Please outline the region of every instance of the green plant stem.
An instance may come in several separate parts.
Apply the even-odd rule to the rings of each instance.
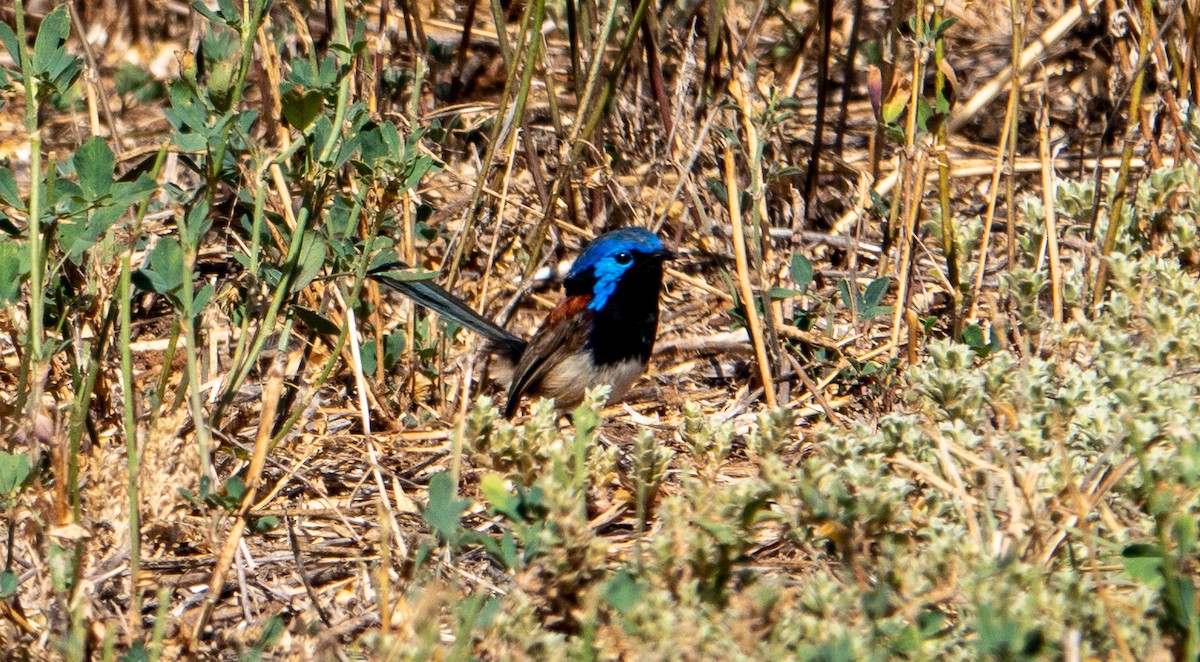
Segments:
[[[597,86],[600,81],[600,68],[603,61],[603,54],[610,40],[615,27],[619,2],[611,2],[605,17],[602,31],[589,65],[583,91],[578,107],[580,115],[589,107]],[[571,138],[573,143],[579,134],[578,124],[573,130]],[[631,26],[631,33],[635,32]],[[585,33],[591,32],[585,29]]]
[[[962,333],[962,289],[960,281],[958,235],[954,228],[954,212],[950,207],[950,174],[949,129],[946,121],[938,122],[936,134],[937,168],[937,200],[942,212],[942,252],[946,257],[946,277],[950,283],[950,334],[957,340]],[[942,104],[946,89],[946,75],[941,68],[946,56],[946,42],[938,29],[938,35],[934,43],[934,91],[935,103]],[[945,17],[944,0],[937,0],[934,5],[934,18],[931,23],[939,29]],[[948,106],[945,114],[950,115]]]
[[[29,330],[28,337],[30,359],[28,363],[29,378],[27,382],[29,392],[26,401],[26,425],[31,428],[41,410],[44,331],[43,325],[44,311],[44,295],[42,249],[42,236],[40,225],[42,192],[41,187],[41,137],[38,125],[38,82],[34,75],[31,54],[27,46],[24,5],[23,0],[14,0],[15,23],[17,40],[20,50],[19,56],[25,95],[25,128],[29,135],[30,151],[30,188],[27,229],[30,266]]]
[[[159,589],[157,598],[158,604],[155,621],[147,651],[150,662],[157,662],[161,657],[166,630],[170,619],[171,590],[165,586]]]
[[[505,62],[510,80],[514,73],[512,66],[512,50],[508,40],[508,35],[506,30],[497,30],[497,40],[502,58]],[[501,0],[490,0],[489,4],[492,11],[493,20],[496,25],[505,25],[507,22],[505,18],[505,10],[500,1]],[[502,96],[502,103],[508,98],[506,94]],[[522,23],[524,29],[524,20]]]
[[[91,400],[107,348],[109,334],[117,316],[116,304],[110,306],[93,345],[83,342],[78,355],[87,359],[86,370],[78,376],[68,427],[66,460],[67,464],[66,488],[72,511],[72,518],[75,523],[83,522],[82,502],[80,497],[79,462],[83,436],[86,430]],[[67,659],[83,660],[85,638],[83,613],[85,604],[78,598],[83,582],[82,562],[86,543],[86,539],[77,539],[71,547],[70,558],[72,577],[67,603],[70,607],[69,629],[65,638]]]
[[[312,205],[305,205],[297,218],[297,225],[291,236],[287,255],[282,270],[283,274],[276,286],[262,321],[255,330],[249,351],[233,369],[213,417],[214,424],[218,424],[225,409],[248,375],[256,357],[260,354],[275,327],[275,322],[290,292],[293,275],[297,266],[308,216],[307,209]],[[286,348],[287,339],[285,334],[280,338],[281,348]]]
[[[1012,80],[1009,87],[1009,95],[1007,115],[1009,119],[1006,160],[1008,170],[1005,184],[1006,206],[1006,226],[1007,234],[1006,245],[1007,267],[1010,271],[1016,267],[1016,229],[1015,174],[1019,118],[1021,80],[1022,72],[1014,66]],[[1011,51],[1012,62],[1018,63],[1025,45],[1025,34],[1024,29],[1025,13],[1020,0],[1010,0],[1010,11],[1013,16]],[[982,246],[981,250],[988,251],[988,246]]]
[[[526,279],[536,270],[553,213],[566,181],[604,114],[615,91],[616,84],[634,46],[637,42],[639,30],[649,5],[649,0],[640,0],[631,21],[617,57],[597,101],[590,106],[590,111],[582,128],[577,123],[572,135],[569,155],[554,182],[541,220],[525,238],[530,258],[526,266]],[[602,51],[598,50],[589,72],[588,89],[578,111],[584,113],[598,74]],[[611,28],[612,21],[608,20],[604,31],[606,38]],[[598,49],[602,49],[607,39],[600,41]]]
[[[273,331],[276,319],[292,289],[305,233],[314,210],[320,210],[321,191],[326,187],[322,183],[312,195],[308,204],[302,205],[296,216],[296,226],[292,231],[282,277],[276,287],[269,305],[253,335],[249,351],[238,364],[234,365],[213,415],[213,424],[219,424],[225,410],[242,384]],[[332,128],[319,154],[317,171],[313,175],[314,179],[326,175],[328,162],[342,139],[342,128],[348,103],[352,57],[349,53],[344,0],[336,0],[334,8],[336,42],[348,48],[337,49],[339,70],[343,72],[340,78]],[[303,141],[294,141],[291,147],[272,158],[267,168],[283,163],[297,150]],[[279,336],[279,350],[286,351],[289,335],[286,328]],[[291,204],[285,199],[282,204]]]
[[[236,108],[242,97],[247,76],[252,63],[253,43],[264,16],[268,0],[256,0],[252,13],[245,0],[243,4],[242,17],[243,21],[238,31],[241,41],[239,66],[235,83],[230,91],[229,109]],[[224,117],[224,123],[221,140],[217,144],[214,156],[209,162],[209,171],[208,201],[211,205],[215,201],[216,183],[219,179],[222,164],[234,123],[230,118],[231,109]],[[254,15],[252,19],[245,18],[250,14]]]
[[[117,299],[121,302],[119,342],[121,356],[122,390],[125,401],[123,406],[127,460],[127,481],[129,516],[130,600],[128,613],[130,632],[136,632],[141,610],[141,597],[138,585],[140,570],[140,520],[138,483],[139,463],[135,405],[132,395],[134,391],[132,371],[131,340],[131,277],[132,267],[129,253],[127,250],[122,257]]]
[[[138,585],[140,573],[140,502],[138,484],[140,458],[138,449],[131,346],[132,324],[131,316],[132,302],[132,250],[140,236],[141,226],[149,205],[149,196],[139,206],[129,238],[129,248],[122,252],[117,301],[120,308],[119,323],[119,335],[123,404],[123,418],[127,457],[127,481],[129,514],[130,600],[128,615],[130,632],[135,634],[139,630],[142,600]],[[165,141],[161,147],[151,172],[151,176],[156,182],[167,154],[169,145]]]
[[[349,337],[349,322],[347,319],[342,325],[336,342],[329,353],[324,365],[315,378],[307,381],[309,387],[307,395],[301,405],[292,408],[292,412],[279,427],[271,440],[271,448],[281,442],[308,408],[319,387],[326,382],[337,365],[344,347]],[[357,305],[372,253],[371,249],[378,235],[379,226],[384,216],[383,211],[389,207],[394,198],[394,192],[388,190],[381,202],[380,213],[374,216],[374,221],[368,226],[368,232],[363,244],[366,248],[360,253],[359,262],[355,270],[355,280],[350,293],[346,300],[353,305]],[[363,208],[361,197],[356,197],[347,222],[347,227],[356,227]]]
[[[1101,249],[1092,301],[1093,308],[1098,308],[1103,299],[1107,277],[1107,258],[1115,247],[1118,231],[1125,222],[1124,207],[1135,140],[1127,132],[1122,151],[1122,159],[1112,201],[1110,205],[1110,220]],[[1150,27],[1153,23],[1152,8],[1152,0],[1141,0],[1141,28],[1139,32],[1139,50],[1138,63],[1145,62],[1149,55],[1151,38]],[[1128,132],[1136,131],[1140,109],[1145,77],[1146,67],[1138,67],[1131,89],[1128,110],[1130,120]]]
[[[247,8],[244,3],[242,12],[243,22],[240,32],[241,42],[241,56],[237,79],[237,83],[231,91],[231,107],[235,107],[240,102],[245,86],[245,81],[252,64],[255,37],[262,23],[267,6],[271,0],[258,0],[254,2],[252,19],[246,20]]]
[[[766,190],[763,174],[763,145],[760,116],[756,118],[750,103],[749,94],[737,80],[730,80],[727,84],[727,89],[738,105],[745,135],[745,157],[750,180],[748,192],[752,201],[747,210],[748,219],[744,225],[750,229],[750,239],[747,243],[748,255],[754,269],[755,276],[761,288],[765,291],[769,283],[763,248],[763,222],[767,219]],[[764,340],[772,372],[778,374],[781,370],[782,349],[776,325],[773,305],[769,297],[764,297],[762,301],[763,313],[762,322],[765,333]],[[758,305],[749,300],[746,305]]]
[[[151,396],[151,416],[149,428],[154,428],[161,413],[161,406],[173,372],[169,370],[162,370],[156,387]],[[162,365],[168,366],[173,364],[181,329],[179,319],[174,319],[168,337],[168,343],[163,355]]]
[[[534,3],[526,5],[518,35],[518,43],[527,44],[526,57],[522,60],[515,55],[503,29],[498,31],[500,51],[507,70],[506,82],[497,111],[498,120],[494,123],[479,173],[468,215],[459,234],[461,239],[457,242],[447,270],[446,285],[451,288],[457,280],[461,264],[472,243],[472,231],[482,207],[481,201],[491,172],[491,165],[497,153],[508,154],[516,132],[511,128],[522,119],[525,99],[528,93],[528,81],[535,65],[535,57],[540,39],[540,28],[545,0],[538,0]],[[493,18],[497,25],[503,25],[503,9],[498,0],[491,0]],[[535,13],[538,29],[531,29]],[[518,89],[517,76],[521,72],[521,87]],[[511,103],[515,88],[517,97],[516,103]],[[521,61],[525,62],[525,71],[519,70]]]
[[[349,96],[350,68],[352,57],[349,52],[345,0],[334,0],[335,37],[338,44],[344,47],[336,50],[339,68],[342,73],[339,82],[337,102],[335,108],[335,117],[332,125],[332,129],[320,153],[320,161],[324,163],[330,159],[336,146],[341,143],[341,131]]]
[[[528,32],[529,46],[526,52],[520,82],[517,88],[517,97],[512,115],[514,124],[520,124],[521,130],[510,130],[503,149],[505,154],[511,154],[515,147],[515,142],[519,134],[523,137],[527,160],[531,163],[535,163],[535,152],[532,148],[531,138],[527,126],[525,111],[533,75],[540,55],[540,47],[542,43],[542,29],[544,18],[545,0],[535,0],[528,5],[530,15]],[[531,172],[538,189],[543,198],[541,203],[546,204],[544,183],[542,181],[542,174],[537,167],[531,167]]]
[[[29,335],[30,349],[34,365],[40,366],[43,361],[44,330],[43,326],[44,312],[44,280],[42,254],[43,250],[40,225],[41,205],[41,141],[40,130],[33,129],[30,134],[30,197],[28,205],[28,242],[31,265],[30,278]],[[33,387],[40,390],[41,380],[36,378],[32,382]],[[34,407],[40,407],[40,398],[35,398],[29,403]]]
[[[252,301],[257,298],[260,286],[260,274],[261,270],[260,259],[262,226],[264,218],[266,181],[260,168],[256,174],[256,178],[253,217],[251,231],[251,244],[250,251],[247,256],[250,262],[248,296]],[[243,314],[239,327],[239,334],[231,362],[234,367],[242,365],[249,339],[251,335],[249,331],[250,322],[254,315],[248,310]]]
[[[941,216],[943,249],[952,300],[951,307],[951,336],[958,340],[961,333],[961,315],[962,293],[955,224],[950,202],[950,169],[948,139],[948,123],[944,121],[938,123],[936,133],[937,164],[939,179],[939,201]],[[938,31],[934,46],[935,80],[935,104],[947,103],[944,113],[949,114],[949,100],[943,101],[946,93],[947,81],[943,69],[945,44],[940,27],[944,17],[944,0],[935,0],[932,23]]]
[[[182,314],[182,329],[185,342],[186,372],[188,383],[188,398],[196,434],[200,463],[200,477],[211,476],[211,458],[209,454],[211,440],[200,394],[200,377],[196,344],[197,340],[196,325],[197,312],[194,308],[194,297],[193,286],[194,268],[198,247],[194,241],[199,238],[194,236],[189,227],[188,212],[177,216],[179,236],[183,245],[182,284],[180,295]]]

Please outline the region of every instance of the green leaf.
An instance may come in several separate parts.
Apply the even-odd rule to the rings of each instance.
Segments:
[[[303,239],[297,266],[298,270],[293,280],[292,287],[293,292],[299,291],[312,282],[323,266],[327,250],[327,243],[321,235],[314,231],[306,232]]]
[[[929,120],[934,110],[927,99],[923,97],[917,97],[917,124],[921,129],[925,133],[929,132]]]
[[[958,19],[953,17],[950,17],[945,19],[936,25],[931,32],[932,39],[940,39],[947,30],[952,26],[957,23]]]
[[[123,62],[113,76],[113,83],[117,93],[121,95],[129,94],[154,81],[152,74],[146,69],[128,62]]]
[[[282,112],[288,124],[300,131],[305,131],[322,110],[324,106],[324,96],[320,91],[312,89],[302,92],[300,88],[292,88],[283,94],[281,100]]]
[[[972,324],[965,327],[962,332],[962,341],[978,355],[985,358],[995,351],[999,349],[999,339],[994,331],[990,334],[986,334],[982,326],[976,324]]]
[[[443,472],[433,476],[429,483],[429,501],[423,513],[423,517],[439,537],[452,544],[458,541],[461,534],[460,518],[470,501],[457,498],[453,481],[449,473]]]
[[[429,558],[436,546],[432,541],[426,539],[421,541],[418,545],[416,552],[413,557],[413,569],[421,568]]]
[[[0,200],[11,206],[23,211],[25,208],[24,202],[20,196],[18,187],[13,172],[8,168],[0,168]]]
[[[86,142],[75,152],[73,159],[80,185],[86,197],[90,200],[95,200],[109,193],[114,180],[113,176],[116,164],[114,154],[102,137],[95,136]]]
[[[1196,548],[1198,535],[1197,522],[1191,514],[1184,512],[1176,514],[1173,519],[1171,530],[1172,537],[1178,546],[1177,555],[1181,557],[1187,557],[1192,555]]]
[[[0,41],[13,60],[16,65],[17,69],[21,69],[21,63],[23,55],[23,49],[19,47],[19,42],[16,35],[11,27],[5,21],[0,21]]]
[[[189,210],[186,216],[186,235],[182,238],[187,241],[189,246],[198,247],[202,238],[212,226],[212,220],[209,216],[209,204],[207,200],[202,200]]]
[[[624,615],[631,611],[639,602],[644,592],[643,586],[637,582],[636,578],[626,570],[622,570],[606,583],[604,591],[604,600],[619,613]]]
[[[199,316],[201,312],[211,299],[215,293],[215,287],[211,284],[206,284],[198,290],[197,290],[193,297],[192,308],[193,314]]]
[[[387,157],[387,149],[382,137],[381,130],[378,124],[371,122],[363,126],[356,136],[359,142],[359,155],[367,168],[373,168],[377,160]]]
[[[18,579],[16,574],[11,570],[5,570],[0,573],[0,598],[8,598],[15,594],[18,587]]]
[[[132,178],[129,174],[114,182],[110,192],[114,204],[126,207],[140,203],[147,198],[149,193],[154,192],[157,188],[156,182],[143,171]]]
[[[208,135],[215,130],[207,125],[208,115],[206,109],[198,100],[193,88],[181,81],[175,81],[169,88],[170,107],[163,109],[163,115],[175,130],[172,138],[181,148],[190,151],[197,151],[206,145]]]
[[[144,642],[140,640],[136,640],[130,647],[129,651],[124,656],[117,658],[123,662],[150,662],[151,658]]]
[[[521,499],[508,491],[501,476],[494,473],[489,473],[483,477],[480,483],[480,489],[489,503],[491,512],[500,514],[513,521],[517,522],[524,521],[519,508]]]
[[[926,638],[934,636],[941,628],[947,617],[946,613],[932,608],[928,608],[921,611],[917,619],[917,626],[920,634]]]
[[[30,271],[29,253],[25,241],[6,240],[0,242],[0,305],[16,301],[20,293],[21,284]]]
[[[32,60],[35,74],[40,75],[49,75],[53,78],[56,73],[61,72],[66,65],[61,60],[67,57],[65,50],[65,43],[68,37],[70,29],[70,18],[68,12],[68,3],[62,3],[45,16],[41,22],[35,42]]]
[[[509,569],[515,568],[520,559],[517,548],[515,539],[511,530],[506,530],[501,539],[500,550],[501,548],[501,560],[505,567]]]
[[[228,60],[223,60],[216,63],[208,75],[208,96],[215,109],[222,113],[229,110],[232,103],[236,75],[235,62]]]
[[[172,140],[182,153],[198,153],[204,151],[207,145],[205,137],[196,133],[186,132],[181,131],[172,134]]]
[[[207,7],[207,3],[203,0],[192,0],[191,5],[196,11],[214,23],[224,24],[225,20],[215,12]]]
[[[438,272],[426,270],[418,268],[408,268],[401,266],[396,269],[391,269],[383,271],[373,272],[372,275],[383,277],[402,282],[418,282],[434,279],[438,274]]]
[[[813,279],[813,266],[810,260],[806,257],[796,252],[792,257],[790,267],[791,275],[797,286],[797,290],[802,294],[806,292]]]
[[[982,327],[977,324],[970,324],[963,329],[962,334],[962,339],[964,343],[973,349],[979,349],[986,346]]]
[[[31,469],[28,456],[22,453],[18,454],[0,451],[0,494],[10,498],[14,497],[19,489],[25,482],[30,475]]]
[[[241,19],[240,13],[232,1],[233,0],[218,0],[218,8],[223,18],[229,23],[231,27],[235,27]]]
[[[283,620],[278,616],[272,616],[265,623],[258,639],[250,649],[239,655],[238,659],[248,662],[260,662],[267,657],[267,652],[278,644],[285,631]]]
[[[407,339],[404,332],[398,330],[390,334],[384,335],[384,365],[386,369],[390,369],[394,366],[401,356],[405,349]]]
[[[422,177],[432,171],[440,170],[441,166],[434,162],[433,158],[428,155],[420,155],[410,166],[404,179],[401,183],[401,190],[407,191],[413,189]]]
[[[724,183],[718,179],[714,178],[706,178],[706,185],[712,195],[714,195],[723,207],[728,205],[728,192]]]
[[[246,493],[245,483],[239,476],[235,475],[228,479],[224,487],[225,494],[231,501],[240,502]]]
[[[377,345],[377,340],[371,339],[364,342],[360,348],[360,357],[363,373],[367,375],[373,375],[377,372],[378,363],[377,354],[378,356]]]
[[[398,159],[401,155],[402,148],[398,128],[392,123],[388,122],[380,125],[380,133],[388,156]]]
[[[1151,586],[1160,586],[1163,580],[1162,569],[1165,555],[1157,546],[1141,543],[1137,543],[1126,546],[1122,551],[1122,564],[1125,570],[1130,576]]]
[[[1195,631],[1197,620],[1195,589],[1191,576],[1178,576],[1174,578],[1175,592],[1164,591],[1167,607],[1167,613],[1177,624],[1181,631]]]
[[[47,564],[53,589],[61,594],[67,592],[74,585],[74,572],[75,562],[74,545],[64,547],[52,542],[48,547]]]
[[[66,94],[71,86],[73,85],[82,70],[83,62],[81,58],[70,56],[72,57],[64,57],[60,59],[61,68],[57,68],[51,72],[53,88],[61,94]]]
[[[174,298],[174,294],[182,284],[183,253],[179,242],[170,236],[159,240],[147,258],[147,266],[134,272],[132,276],[133,283],[141,289]]]
[[[891,587],[884,583],[881,583],[864,593],[861,599],[864,613],[873,620],[879,620],[887,616],[890,609],[892,592]]]
[[[340,333],[340,328],[328,318],[309,308],[298,306],[292,306],[292,313],[298,318],[304,322],[304,324],[317,333],[336,336]]]
[[[252,533],[261,535],[269,532],[277,528],[279,524],[278,517],[271,515],[252,518],[249,523],[249,527]]]
[[[881,113],[881,118],[885,124],[891,124],[896,121],[907,107],[911,95],[906,91],[900,91],[884,102]]]
[[[841,298],[845,306],[851,310],[855,310],[857,304],[859,299],[856,292],[852,293],[850,281],[843,279],[838,282],[838,290]]]
[[[60,221],[54,229],[57,240],[72,260],[76,261],[91,244],[84,236],[88,231],[87,214],[82,215]]]
[[[130,206],[142,203],[155,188],[155,182],[142,173],[135,181],[108,182],[111,187],[103,198],[104,204],[92,210],[60,223],[57,228],[57,233],[60,243],[72,261],[78,263],[84,251],[96,244],[126,212]],[[79,193],[81,197],[92,197],[80,189]],[[62,182],[64,188],[70,182]],[[81,171],[80,178],[85,178]]]
[[[867,287],[861,299],[861,311],[864,315],[871,316],[875,314],[878,305],[886,294],[890,281],[889,277],[882,277],[871,282]]]

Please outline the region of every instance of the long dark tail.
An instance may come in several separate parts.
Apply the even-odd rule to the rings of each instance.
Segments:
[[[404,263],[393,262],[378,266],[370,271],[368,275],[375,280],[408,297],[423,306],[453,320],[490,341],[493,350],[508,359],[514,364],[518,361],[526,346],[526,341],[510,333],[491,320],[484,317],[469,307],[461,299],[429,280],[411,281],[404,281],[386,275],[387,272],[402,270],[409,268]]]

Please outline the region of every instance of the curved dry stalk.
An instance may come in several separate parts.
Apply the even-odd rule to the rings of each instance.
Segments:
[[[1016,118],[1020,103],[1021,71],[1014,73],[1015,81],[1009,88],[1009,96],[1003,124],[1000,131],[1000,140],[988,190],[987,204],[980,243],[980,253],[970,298],[970,308],[966,318],[967,323],[973,322],[977,316],[978,306],[988,259],[990,252],[991,225],[995,215],[999,181],[1004,171],[1002,167],[1006,159],[1011,167],[1016,155],[1015,132],[1017,127]],[[1025,12],[1019,0],[1010,0],[1011,40],[1011,53],[1014,61],[1019,61],[1024,44]],[[1013,245],[1013,234],[1010,230],[1008,234],[1008,245]],[[1016,173],[1010,169],[1008,174],[1010,182]],[[1007,207],[1013,208],[1010,194]]]
[[[1098,308],[1102,302],[1106,286],[1108,265],[1106,259],[1111,253],[1115,246],[1118,231],[1124,223],[1125,219],[1124,207],[1135,140],[1127,133],[1122,151],[1121,163],[1112,201],[1109,206],[1110,217],[1104,240],[1101,246],[1092,300],[1093,309]],[[1143,30],[1139,30],[1139,64],[1130,90],[1128,110],[1131,124],[1135,122],[1139,115],[1146,70],[1144,64],[1147,60],[1151,41],[1149,29],[1152,4],[1149,0],[1141,0]],[[1098,213],[1098,205],[1093,212]],[[1099,185],[1096,192],[1099,196]]]
[[[727,145],[724,151],[724,169],[726,190],[733,237],[733,245],[739,289],[745,311],[758,366],[763,385],[764,396],[767,406],[774,410],[777,405],[762,325],[759,319],[752,287],[749,278],[749,267],[746,253],[747,249],[742,224],[740,204],[740,188],[737,183],[735,159],[732,148]]]
[[[191,630],[192,641],[199,641],[221,597],[221,590],[247,525],[248,518],[253,505],[271,444],[272,434],[284,381],[284,352],[279,352],[274,358],[268,372],[262,399],[262,407],[252,457],[246,472],[245,489],[238,511],[234,515],[232,524],[214,565],[209,581],[205,598],[200,613]]]
[[[920,206],[921,192],[927,173],[927,156],[922,150],[918,155],[915,165],[915,176],[909,178],[910,184],[907,188],[907,202],[904,206],[904,221],[900,241],[900,259],[897,265],[897,293],[893,313],[891,343],[893,357],[900,344],[901,322],[908,308],[908,300],[910,296],[912,271],[914,260],[913,244],[915,231],[920,215]]]
[[[1050,153],[1048,92],[1047,83],[1043,71],[1043,103],[1038,116],[1039,153],[1042,163],[1042,195],[1043,199],[1046,243],[1049,259],[1053,321],[1057,324],[1063,322],[1063,287],[1056,218],[1055,197],[1055,176]]]

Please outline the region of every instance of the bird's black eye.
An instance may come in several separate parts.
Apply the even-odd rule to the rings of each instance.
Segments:
[[[615,261],[619,264],[626,265],[632,262],[633,256],[628,252],[621,252],[614,256]]]

